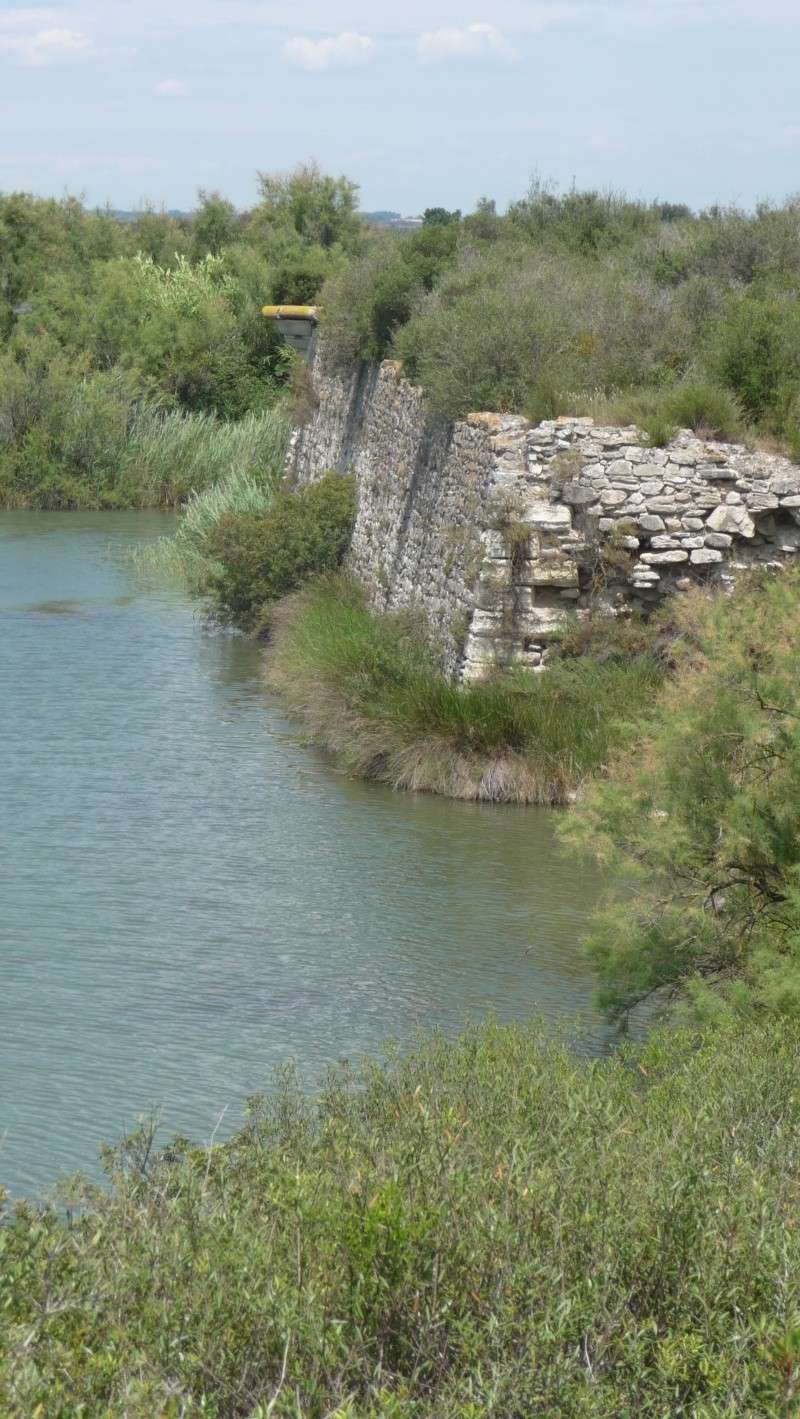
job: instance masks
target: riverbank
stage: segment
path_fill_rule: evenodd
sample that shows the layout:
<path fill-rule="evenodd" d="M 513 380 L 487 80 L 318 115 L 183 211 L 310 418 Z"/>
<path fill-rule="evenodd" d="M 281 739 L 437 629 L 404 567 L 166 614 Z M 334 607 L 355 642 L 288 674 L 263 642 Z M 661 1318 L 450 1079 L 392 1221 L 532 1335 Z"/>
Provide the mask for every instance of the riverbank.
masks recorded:
<path fill-rule="evenodd" d="M 337 1074 L 317 1100 L 305 1100 L 290 1083 L 254 1109 L 246 1129 L 227 1146 L 202 1150 L 180 1140 L 159 1155 L 146 1127 L 108 1159 L 110 1190 L 78 1189 L 71 1214 L 20 1207 L 2 1229 L 0 1406 L 9 1419 L 82 1412 L 126 1419 L 166 1415 L 303 1419 L 517 1419 L 538 1413 L 579 1419 L 676 1414 L 790 1416 L 800 1383 L 800 1233 L 793 1224 L 800 1153 L 800 1041 L 793 1025 L 775 1023 L 702 1035 L 657 1033 L 648 1045 L 587 1066 L 531 1028 L 476 1028 L 451 1045 L 435 1037 L 395 1062 Z"/>
<path fill-rule="evenodd" d="M 665 676 L 662 664 L 648 651 L 601 660 L 589 654 L 555 664 L 543 675 L 511 674 L 459 686 L 446 676 L 409 617 L 371 614 L 359 589 L 342 576 L 310 586 L 270 611 L 266 676 L 316 744 L 330 752 L 349 773 L 404 789 L 478 801 L 555 805 L 567 803 L 588 776 L 601 770 L 623 738 L 625 723 L 645 711 Z"/>

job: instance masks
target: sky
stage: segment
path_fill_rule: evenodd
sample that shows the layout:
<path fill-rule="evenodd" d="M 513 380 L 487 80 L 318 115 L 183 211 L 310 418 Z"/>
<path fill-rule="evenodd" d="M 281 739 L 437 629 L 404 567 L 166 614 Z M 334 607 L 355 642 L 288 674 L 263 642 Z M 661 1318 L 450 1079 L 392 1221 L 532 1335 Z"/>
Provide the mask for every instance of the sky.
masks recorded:
<path fill-rule="evenodd" d="M 81 194 L 90 205 L 193 207 L 198 188 L 219 189 L 240 208 L 256 201 L 256 171 L 283 171 L 308 158 L 359 183 L 363 209 L 389 208 L 413 215 L 434 204 L 470 210 L 481 196 L 494 197 L 501 208 L 527 190 L 532 174 L 558 185 L 624 190 L 632 196 L 706 204 L 779 199 L 800 190 L 800 0 L 473 0 L 94 0 L 14 5 L 0 0 L 0 190 Z"/>

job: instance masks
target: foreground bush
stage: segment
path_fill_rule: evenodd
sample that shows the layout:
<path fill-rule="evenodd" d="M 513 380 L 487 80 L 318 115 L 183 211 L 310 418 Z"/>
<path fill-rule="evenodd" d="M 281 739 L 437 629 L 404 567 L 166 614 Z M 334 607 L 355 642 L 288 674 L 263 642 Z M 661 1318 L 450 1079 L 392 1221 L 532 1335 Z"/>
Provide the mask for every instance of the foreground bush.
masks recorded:
<path fill-rule="evenodd" d="M 312 576 L 333 571 L 340 563 L 350 543 L 356 510 L 356 491 L 354 478 L 330 473 L 317 482 L 297 491 L 283 489 L 275 493 L 269 507 L 262 511 L 229 511 L 217 521 L 206 540 L 206 553 L 212 561 L 205 587 L 216 620 L 252 630 L 272 602 L 295 590 Z"/>
<path fill-rule="evenodd" d="M 642 654 L 624 660 L 583 658 L 557 664 L 544 676 L 515 674 L 460 687 L 443 674 L 409 618 L 370 614 L 358 590 L 341 580 L 311 588 L 278 612 L 273 623 L 275 642 L 269 661 L 269 677 L 309 729 L 314 740 L 333 752 L 350 772 L 408 789 L 427 790 L 465 799 L 562 804 L 588 774 L 598 771 L 622 735 L 621 722 L 640 713 L 661 680 L 661 669 L 652 655 Z"/>
<path fill-rule="evenodd" d="M 614 763 L 606 780 L 593 786 L 566 827 L 571 837 L 600 855 L 628 885 L 624 898 L 611 905 L 594 932 L 591 946 L 605 983 L 604 1003 L 623 1011 L 654 992 L 663 997 L 689 991 L 704 1010 L 774 1010 L 800 1015 L 800 686 L 796 629 L 800 623 L 800 575 L 795 571 L 763 576 L 739 587 L 733 596 L 695 592 L 675 603 L 674 619 L 680 637 L 670 650 L 676 669 L 651 714 Z"/>
<path fill-rule="evenodd" d="M 475 1029 L 453 1045 L 435 1038 L 401 1061 L 334 1076 L 318 1102 L 307 1102 L 289 1087 L 255 1110 L 248 1128 L 228 1146 L 206 1152 L 179 1141 L 158 1157 L 146 1130 L 109 1159 L 110 1190 L 84 1189 L 80 1208 L 66 1215 L 22 1205 L 0 1231 L 0 1411 L 10 1419 L 182 1417 L 191 1419 L 529 1419 L 533 1416 L 740 1419 L 795 1415 L 800 1381 L 800 1232 L 795 1224 L 800 1163 L 800 1037 L 775 1023 L 695 1039 L 679 1032 L 655 1037 L 647 1047 L 589 1065 L 524 1028 Z"/>

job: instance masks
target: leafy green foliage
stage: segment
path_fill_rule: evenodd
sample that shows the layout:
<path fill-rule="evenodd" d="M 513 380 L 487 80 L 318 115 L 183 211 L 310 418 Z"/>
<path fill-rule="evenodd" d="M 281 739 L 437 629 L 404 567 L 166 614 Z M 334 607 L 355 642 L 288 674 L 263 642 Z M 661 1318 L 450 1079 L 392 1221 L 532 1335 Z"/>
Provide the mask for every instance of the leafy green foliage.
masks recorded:
<path fill-rule="evenodd" d="M 253 431 L 266 410 L 285 399 L 296 365 L 273 323 L 263 319 L 260 308 L 271 300 L 303 302 L 314 299 L 324 280 L 339 270 L 360 241 L 361 223 L 355 212 L 355 188 L 343 179 L 329 179 L 312 164 L 291 174 L 262 180 L 262 200 L 252 214 L 239 214 L 219 193 L 200 191 L 198 209 L 189 221 L 145 208 L 133 221 L 117 221 L 110 213 L 87 213 L 77 200 L 43 201 L 20 193 L 0 197 L 0 502 L 16 506 L 95 507 L 178 501 L 207 490 L 211 471 L 258 477 L 256 465 L 243 471 L 239 451 L 253 444 Z M 234 460 L 225 471 L 219 460 L 227 439 L 219 423 L 243 423 L 242 437 L 229 436 Z M 204 457 L 196 446 L 201 432 L 210 440 Z M 175 466 L 164 468 L 166 450 L 174 452 Z"/>
<path fill-rule="evenodd" d="M 732 302 L 719 329 L 713 358 L 722 379 L 737 395 L 748 414 L 753 418 L 780 423 L 782 408 L 796 396 L 800 382 L 800 306 L 794 293 L 789 296 L 750 293 Z"/>
<path fill-rule="evenodd" d="M 146 1127 L 107 1157 L 109 1188 L 74 1187 L 68 1212 L 20 1205 L 0 1230 L 0 1409 L 8 1419 L 102 1414 L 107 1419 L 230 1419 L 234 1415 L 279 1419 L 482 1419 L 553 1414 L 568 1419 L 692 1415 L 720 1419 L 794 1414 L 800 1380 L 800 1234 L 795 1224 L 800 1145 L 800 1042 L 795 1026 L 773 1023 L 697 1036 L 675 1030 L 591 1065 L 530 1028 L 473 1028 L 452 1045 L 435 1036 L 402 1058 L 332 1074 L 319 1100 L 307 1101 L 290 1081 L 253 1107 L 247 1127 L 228 1145 L 206 1150 L 178 1140 L 159 1154 Z"/>
<path fill-rule="evenodd" d="M 260 203 L 251 215 L 250 224 L 256 236 L 260 235 L 268 242 L 274 230 L 289 229 L 307 244 L 327 248 L 357 245 L 364 229 L 357 211 L 358 186 L 342 176 L 336 178 L 324 174 L 314 161 L 300 165 L 290 172 L 278 174 L 259 173 Z"/>
<path fill-rule="evenodd" d="M 361 358 L 380 359 L 388 352 L 393 335 L 409 320 L 417 296 L 433 289 L 441 275 L 453 261 L 458 239 L 458 224 L 435 222 L 405 236 L 383 234 L 373 240 L 362 262 L 352 264 L 326 286 L 322 297 L 326 318 L 326 342 L 336 358 L 345 363 Z"/>
<path fill-rule="evenodd" d="M 374 615 L 367 610 L 357 589 L 341 579 L 311 588 L 295 603 L 276 613 L 269 674 L 316 740 L 332 751 L 350 772 L 407 788 L 428 790 L 463 798 L 548 803 L 563 802 L 586 775 L 598 769 L 620 736 L 622 718 L 638 713 L 661 679 L 660 665 L 648 655 L 600 663 L 588 657 L 554 666 L 545 676 L 509 675 L 460 687 L 445 676 L 409 617 Z"/>
<path fill-rule="evenodd" d="M 604 982 L 604 1002 L 622 1012 L 651 994 L 666 1000 L 687 992 L 703 1012 L 774 1010 L 800 1014 L 800 689 L 797 672 L 797 626 L 800 613 L 800 575 L 786 572 L 737 589 L 732 596 L 691 593 L 675 613 L 680 640 L 671 648 L 677 669 L 652 711 L 615 762 L 607 781 L 593 784 L 567 826 L 567 836 L 596 852 L 629 886 L 622 899 L 613 900 L 593 931 L 590 946 Z"/>
<path fill-rule="evenodd" d="M 354 478 L 331 473 L 309 486 L 296 491 L 278 490 L 264 513 L 229 512 L 218 521 L 207 541 L 208 556 L 214 561 L 206 585 L 215 617 L 250 630 L 269 604 L 301 586 L 310 577 L 334 570 L 340 564 L 351 538 L 356 509 L 356 494 Z"/>
<path fill-rule="evenodd" d="M 201 259 L 209 255 L 218 256 L 238 239 L 241 232 L 241 225 L 235 207 L 217 191 L 209 192 L 201 188 L 198 193 L 198 206 L 192 217 L 191 228 L 192 256 L 196 259 Z"/>
<path fill-rule="evenodd" d="M 174 506 L 238 469 L 259 477 L 264 468 L 282 467 L 287 433 L 284 418 L 270 409 L 247 415 L 237 422 L 225 422 L 212 413 L 188 414 L 144 400 L 134 375 L 118 366 L 92 372 L 85 356 L 74 361 L 49 339 L 38 337 L 19 344 L 13 355 L 0 355 L 0 503 L 14 507 L 85 508 L 144 506 Z"/>
<path fill-rule="evenodd" d="M 800 445 L 800 369 L 797 282 L 800 271 L 800 205 L 793 199 L 777 209 L 763 204 L 753 214 L 719 208 L 694 216 L 680 204 L 641 204 L 614 193 L 570 191 L 561 195 L 536 180 L 527 196 L 501 217 L 487 198 L 466 218 L 433 208 L 422 231 L 403 238 L 372 238 L 363 256 L 324 288 L 328 340 L 340 361 L 396 355 L 425 390 L 431 410 L 452 419 L 474 409 L 515 410 L 535 419 L 599 407 L 618 408 L 660 445 L 681 425 L 726 438 L 742 438 L 748 423 L 769 439 L 780 438 L 790 452 Z M 446 244 L 426 267 L 417 244 L 434 234 Z"/>

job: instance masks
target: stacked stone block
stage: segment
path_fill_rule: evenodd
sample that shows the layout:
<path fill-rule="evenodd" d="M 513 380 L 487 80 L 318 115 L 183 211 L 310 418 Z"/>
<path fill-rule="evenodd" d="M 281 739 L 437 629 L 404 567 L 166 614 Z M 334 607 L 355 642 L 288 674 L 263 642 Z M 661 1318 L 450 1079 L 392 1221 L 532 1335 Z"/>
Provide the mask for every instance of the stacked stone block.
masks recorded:
<path fill-rule="evenodd" d="M 697 580 L 728 582 L 744 568 L 760 564 L 783 565 L 800 551 L 800 468 L 784 458 L 680 432 L 667 448 L 651 448 L 636 428 L 604 428 L 587 419 L 564 418 L 533 425 L 517 415 L 474 414 L 451 425 L 427 418 L 421 392 L 407 381 L 395 361 L 344 374 L 327 367 L 322 347 L 312 368 L 320 407 L 310 422 L 295 434 L 289 460 L 290 477 L 311 482 L 329 469 L 354 470 L 359 486 L 359 510 L 348 564 L 378 610 L 415 610 L 448 672 L 475 679 L 504 664 L 540 670 L 568 612 L 583 617 L 598 605 L 612 615 L 654 606 L 663 595 L 680 591 Z"/>

